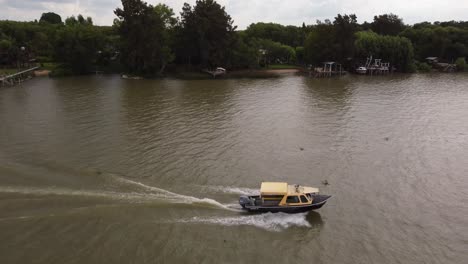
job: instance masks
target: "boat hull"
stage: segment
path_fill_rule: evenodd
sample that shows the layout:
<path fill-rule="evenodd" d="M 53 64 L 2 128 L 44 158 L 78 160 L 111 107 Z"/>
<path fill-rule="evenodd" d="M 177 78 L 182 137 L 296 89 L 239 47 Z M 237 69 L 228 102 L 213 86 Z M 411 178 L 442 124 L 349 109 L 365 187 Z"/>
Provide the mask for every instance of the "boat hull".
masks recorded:
<path fill-rule="evenodd" d="M 241 204 L 244 210 L 250 212 L 265 213 L 269 212 L 276 213 L 280 212 L 293 214 L 296 213 L 301 213 L 319 209 L 324 205 L 331 196 L 325 195 L 314 195 L 314 199 L 313 203 L 308 205 L 290 206 L 270 206 L 252 205 L 248 204 L 244 205 Z"/>

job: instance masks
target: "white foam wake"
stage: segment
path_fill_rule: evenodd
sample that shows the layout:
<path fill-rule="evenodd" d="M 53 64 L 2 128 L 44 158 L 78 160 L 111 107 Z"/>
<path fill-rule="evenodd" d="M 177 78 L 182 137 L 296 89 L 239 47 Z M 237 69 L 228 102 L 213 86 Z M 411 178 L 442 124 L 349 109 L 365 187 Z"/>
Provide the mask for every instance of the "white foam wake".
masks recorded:
<path fill-rule="evenodd" d="M 256 195 L 260 194 L 259 189 L 250 188 L 242 187 L 238 187 L 226 186 L 228 187 L 222 186 L 203 186 L 203 187 L 215 192 L 219 192 L 231 194 L 250 195 Z"/>
<path fill-rule="evenodd" d="M 127 185 L 131 185 L 137 187 L 133 192 L 125 191 L 88 190 L 81 190 L 53 187 L 37 187 L 15 186 L 0 186 L 0 192 L 5 193 L 16 193 L 28 195 L 49 195 L 72 196 L 91 197 L 104 198 L 118 200 L 124 200 L 134 202 L 161 201 L 168 203 L 185 204 L 195 204 L 201 206 L 207 206 L 232 211 L 238 211 L 241 209 L 232 205 L 225 205 L 215 200 L 207 198 L 198 198 L 191 196 L 183 195 L 175 193 L 159 188 L 151 186 L 114 175 L 108 175 L 114 180 Z"/>
<path fill-rule="evenodd" d="M 272 231 L 280 231 L 292 227 L 306 227 L 310 228 L 311 224 L 306 220 L 307 213 L 296 214 L 274 213 L 265 213 L 267 214 L 250 215 L 246 216 L 228 217 L 210 217 L 206 218 L 202 217 L 194 217 L 190 219 L 184 220 L 180 220 L 177 222 L 184 223 L 199 223 L 214 224 L 226 226 L 253 226 L 267 230 Z"/>
<path fill-rule="evenodd" d="M 138 193 L 132 192 L 127 193 L 107 191 L 87 190 L 77 190 L 64 188 L 50 187 L 43 188 L 31 187 L 4 186 L 3 186 L 0 186 L 0 193 L 15 193 L 27 195 L 48 195 L 71 196 L 92 197 L 113 199 L 120 200 L 152 200 L 162 198 L 156 195 L 149 196 L 145 194 Z"/>
<path fill-rule="evenodd" d="M 228 210 L 232 211 L 236 211 L 239 209 L 234 208 L 230 205 L 226 205 L 219 202 L 213 199 L 207 198 L 198 198 L 191 196 L 179 194 L 156 187 L 147 185 L 140 182 L 135 181 L 114 175 L 111 175 L 114 179 L 123 183 L 136 186 L 150 192 L 150 193 L 159 195 L 163 198 L 169 202 L 176 203 L 193 204 L 204 205 L 208 205 Z"/>

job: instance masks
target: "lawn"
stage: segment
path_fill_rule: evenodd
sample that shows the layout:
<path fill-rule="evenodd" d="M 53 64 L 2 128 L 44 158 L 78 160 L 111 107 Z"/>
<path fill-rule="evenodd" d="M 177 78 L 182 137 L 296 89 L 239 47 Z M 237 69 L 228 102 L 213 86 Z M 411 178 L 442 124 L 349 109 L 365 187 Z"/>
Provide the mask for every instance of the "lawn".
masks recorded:
<path fill-rule="evenodd" d="M 283 64 L 270 64 L 272 65 L 268 65 L 267 69 L 295 69 L 299 68 L 299 67 L 295 65 Z"/>
<path fill-rule="evenodd" d="M 13 74 L 19 71 L 17 68 L 0 68 L 0 76 Z"/>
<path fill-rule="evenodd" d="M 49 70 L 52 71 L 58 68 L 59 66 L 59 64 L 54 62 L 43 62 L 45 63 L 41 63 L 41 69 L 45 70 Z"/>

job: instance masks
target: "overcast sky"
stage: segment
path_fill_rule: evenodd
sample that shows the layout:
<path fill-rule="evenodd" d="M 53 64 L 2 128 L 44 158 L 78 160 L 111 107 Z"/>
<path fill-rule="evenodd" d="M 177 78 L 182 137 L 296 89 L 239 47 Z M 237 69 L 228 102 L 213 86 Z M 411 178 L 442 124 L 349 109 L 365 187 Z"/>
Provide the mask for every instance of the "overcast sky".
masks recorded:
<path fill-rule="evenodd" d="M 225 6 L 227 11 L 241 30 L 254 22 L 274 22 L 289 25 L 313 24 L 317 20 L 332 19 L 337 14 L 356 14 L 359 22 L 371 21 L 375 14 L 394 13 L 403 18 L 405 23 L 410 24 L 427 21 L 468 20 L 468 0 L 390 0 L 386 1 L 366 0 L 231 0 L 217 0 L 220 4 Z M 111 25 L 114 18 L 113 10 L 121 4 L 120 0 L 0 0 L 0 19 L 27 21 L 40 18 L 41 13 L 50 11 L 60 14 L 63 20 L 69 16 L 79 14 L 92 17 L 95 23 L 99 25 Z M 196 0 L 147 0 L 150 4 L 164 3 L 172 7 L 178 17 L 184 1 L 193 4 Z"/>

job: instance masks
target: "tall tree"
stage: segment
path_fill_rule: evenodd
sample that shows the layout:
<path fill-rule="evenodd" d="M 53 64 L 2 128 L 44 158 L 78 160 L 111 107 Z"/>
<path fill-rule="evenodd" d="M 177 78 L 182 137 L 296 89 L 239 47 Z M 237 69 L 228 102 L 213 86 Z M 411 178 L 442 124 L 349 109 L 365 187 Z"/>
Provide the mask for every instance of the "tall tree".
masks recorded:
<path fill-rule="evenodd" d="M 69 17 L 65 19 L 65 23 L 67 26 L 80 25 L 87 25 L 92 26 L 93 24 L 92 18 L 91 17 L 87 17 L 86 20 L 80 13 L 77 17 L 73 16 Z"/>
<path fill-rule="evenodd" d="M 192 49 L 186 50 L 186 56 L 198 58 L 199 62 L 202 67 L 223 65 L 226 61 L 226 55 L 228 47 L 232 44 L 233 38 L 233 31 L 237 28 L 233 26 L 233 21 L 230 16 L 226 13 L 225 8 L 221 6 L 214 0 L 197 0 L 196 5 L 192 8 L 189 4 L 185 3 L 181 15 L 182 34 L 185 35 L 184 42 L 196 46 L 196 49 Z"/>
<path fill-rule="evenodd" d="M 47 12 L 49 13 L 44 13 L 42 14 L 40 19 L 39 22 L 46 22 L 52 24 L 60 24 L 62 23 L 62 19 L 61 19 L 60 15 L 57 14 L 52 12 Z"/>
<path fill-rule="evenodd" d="M 402 32 L 405 28 L 405 26 L 402 19 L 397 16 L 398 15 L 393 14 L 389 13 L 391 14 L 387 14 L 376 16 L 374 16 L 374 20 L 371 24 L 371 29 L 375 32 L 382 35 L 391 35 L 395 36 Z"/>
<path fill-rule="evenodd" d="M 122 0 L 123 9 L 118 8 L 114 11 L 119 19 L 118 28 L 121 38 L 122 45 L 121 50 L 121 58 L 123 63 L 126 67 L 128 72 L 138 74 L 151 75 L 158 74 L 162 74 L 166 66 L 173 58 L 171 51 L 168 45 L 166 22 L 169 9 L 160 7 L 156 8 L 140 0 Z"/>
<path fill-rule="evenodd" d="M 56 61 L 62 63 L 62 68 L 69 69 L 75 74 L 86 74 L 92 72 L 94 70 L 94 64 L 99 51 L 104 47 L 104 40 L 103 36 L 96 28 L 83 25 L 77 25 L 75 26 L 67 26 L 63 27 L 57 32 L 56 39 L 54 43 L 54 57 Z"/>
<path fill-rule="evenodd" d="M 336 45 L 335 42 L 336 37 L 335 28 L 333 24 L 328 20 L 324 21 L 326 22 L 317 21 L 317 25 L 314 26 L 308 35 L 305 41 L 304 47 L 304 51 L 305 61 L 312 64 L 317 65 L 325 61 L 336 60 L 338 57 L 335 50 Z"/>
<path fill-rule="evenodd" d="M 397 70 L 404 72 L 410 72 L 414 70 L 414 57 L 413 46 L 410 40 L 404 37 L 379 35 L 371 31 L 362 31 L 356 33 L 355 47 L 357 56 L 362 58 L 371 56 L 382 59 L 383 61 L 390 62 L 392 67 L 396 66 Z"/>
<path fill-rule="evenodd" d="M 343 15 L 338 14 L 333 23 L 335 30 L 335 34 L 337 46 L 338 60 L 343 62 L 352 57 L 354 52 L 354 48 L 355 34 L 358 29 L 357 18 L 355 14 L 347 15 Z"/>

